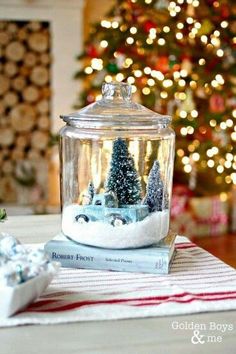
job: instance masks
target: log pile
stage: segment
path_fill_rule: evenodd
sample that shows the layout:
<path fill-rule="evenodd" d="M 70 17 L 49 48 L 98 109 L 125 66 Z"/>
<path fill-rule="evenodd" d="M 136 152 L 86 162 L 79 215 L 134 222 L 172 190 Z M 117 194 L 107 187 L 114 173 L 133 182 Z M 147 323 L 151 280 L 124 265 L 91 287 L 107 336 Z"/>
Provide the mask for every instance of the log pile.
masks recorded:
<path fill-rule="evenodd" d="M 48 145 L 50 133 L 50 68 L 51 63 L 50 46 L 50 38 L 49 23 L 45 22 L 31 21 L 5 21 L 0 20 L 0 54 L 1 58 L 0 65 L 0 202 L 13 202 L 17 201 L 17 184 L 15 176 L 16 170 L 16 165 L 19 161 L 29 160 L 35 164 L 35 160 L 47 161 L 48 155 Z"/>

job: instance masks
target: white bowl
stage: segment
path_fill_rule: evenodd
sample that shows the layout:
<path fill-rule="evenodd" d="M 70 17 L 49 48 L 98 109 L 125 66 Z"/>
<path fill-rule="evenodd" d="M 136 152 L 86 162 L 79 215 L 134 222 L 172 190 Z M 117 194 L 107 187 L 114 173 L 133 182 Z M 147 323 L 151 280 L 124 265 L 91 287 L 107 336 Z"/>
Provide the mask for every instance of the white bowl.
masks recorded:
<path fill-rule="evenodd" d="M 0 287 L 0 317 L 4 318 L 9 317 L 19 311 L 22 310 L 39 297 L 49 284 L 56 272 L 46 272 L 46 271 L 33 278 L 29 280 L 14 287 L 10 287 L 8 286 L 4 287 Z"/>

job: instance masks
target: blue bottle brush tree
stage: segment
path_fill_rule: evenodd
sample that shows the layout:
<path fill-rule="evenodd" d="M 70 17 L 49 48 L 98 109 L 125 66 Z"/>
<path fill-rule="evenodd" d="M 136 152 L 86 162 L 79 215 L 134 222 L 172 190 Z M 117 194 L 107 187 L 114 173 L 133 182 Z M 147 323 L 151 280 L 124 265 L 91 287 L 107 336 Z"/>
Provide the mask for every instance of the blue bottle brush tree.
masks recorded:
<path fill-rule="evenodd" d="M 162 211 L 164 207 L 163 204 L 163 192 L 164 188 L 163 183 L 160 172 L 160 166 L 159 161 L 155 160 L 149 174 L 148 179 L 147 186 L 146 195 L 143 201 L 143 204 L 147 205 L 149 207 L 149 211 L 152 212 L 158 211 Z"/>
<path fill-rule="evenodd" d="M 134 161 L 128 150 L 128 147 L 126 141 L 120 138 L 119 138 L 114 141 L 113 146 L 110 168 L 106 185 L 106 190 L 114 192 L 118 198 L 119 206 L 124 205 L 128 205 L 137 204 L 141 202 L 141 186 L 140 179 L 137 172 L 135 168 Z"/>
<path fill-rule="evenodd" d="M 88 189 L 87 192 L 89 199 L 90 203 L 92 203 L 93 198 L 95 194 L 95 189 L 94 185 L 92 181 L 90 181 L 88 185 Z"/>

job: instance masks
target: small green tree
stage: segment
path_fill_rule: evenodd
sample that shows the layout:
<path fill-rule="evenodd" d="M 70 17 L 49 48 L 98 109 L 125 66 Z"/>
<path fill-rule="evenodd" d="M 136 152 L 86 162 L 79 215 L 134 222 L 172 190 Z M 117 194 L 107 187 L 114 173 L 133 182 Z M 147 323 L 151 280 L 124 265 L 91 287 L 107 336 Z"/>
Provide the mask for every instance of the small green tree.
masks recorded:
<path fill-rule="evenodd" d="M 143 201 L 143 204 L 148 205 L 150 213 L 151 212 L 160 211 L 164 209 L 163 202 L 163 182 L 161 178 L 160 171 L 160 165 L 159 163 L 156 159 L 154 162 L 151 170 L 148 177 L 147 190 L 146 195 Z"/>
<path fill-rule="evenodd" d="M 91 180 L 88 185 L 88 187 L 87 194 L 90 200 L 90 204 L 92 202 L 95 192 L 95 188 L 93 183 Z"/>
<path fill-rule="evenodd" d="M 116 194 L 118 199 L 119 205 L 125 205 L 136 204 L 141 201 L 141 186 L 138 174 L 135 168 L 134 161 L 130 155 L 125 140 L 119 138 L 113 142 L 113 148 L 110 169 L 107 180 L 106 185 L 106 191 L 112 191 Z"/>

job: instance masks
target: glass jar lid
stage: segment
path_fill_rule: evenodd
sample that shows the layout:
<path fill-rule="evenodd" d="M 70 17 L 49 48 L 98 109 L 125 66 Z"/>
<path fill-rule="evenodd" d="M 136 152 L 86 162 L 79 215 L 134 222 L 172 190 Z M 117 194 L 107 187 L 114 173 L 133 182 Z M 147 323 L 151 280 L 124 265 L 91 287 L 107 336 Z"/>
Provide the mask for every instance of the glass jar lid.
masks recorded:
<path fill-rule="evenodd" d="M 132 94 L 132 86 L 126 83 L 121 83 L 114 82 L 110 83 L 104 83 L 102 87 L 102 99 L 95 102 L 87 106 L 76 112 L 66 115 L 59 116 L 67 123 L 74 126 L 84 128 L 110 128 L 113 126 L 118 126 L 122 127 L 127 126 L 138 128 L 140 127 L 153 128 L 160 125 L 167 126 L 171 121 L 171 117 L 167 115 L 161 115 L 131 100 Z"/>

